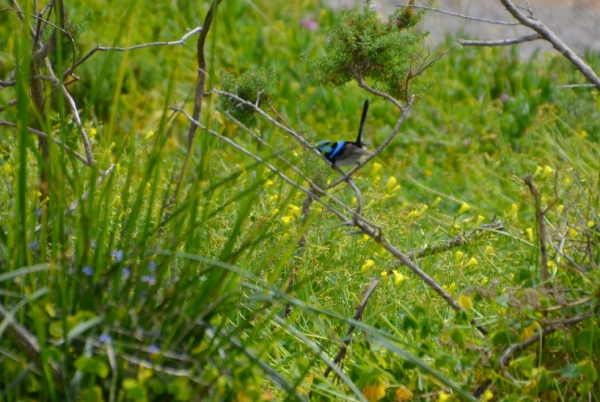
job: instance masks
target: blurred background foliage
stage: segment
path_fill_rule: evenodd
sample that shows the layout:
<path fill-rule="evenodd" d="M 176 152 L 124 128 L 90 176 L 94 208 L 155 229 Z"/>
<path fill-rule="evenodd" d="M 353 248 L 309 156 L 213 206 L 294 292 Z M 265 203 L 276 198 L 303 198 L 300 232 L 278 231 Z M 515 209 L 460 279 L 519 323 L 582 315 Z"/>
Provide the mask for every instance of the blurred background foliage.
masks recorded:
<path fill-rule="evenodd" d="M 599 329 L 595 318 L 552 334 L 544 344 L 522 353 L 509 367 L 515 382 L 506 381 L 497 370 L 497 359 L 507 346 L 535 334 L 542 322 L 588 312 L 598 296 L 598 142 L 600 138 L 600 101 L 595 90 L 559 86 L 584 82 L 580 74 L 558 55 L 545 54 L 521 61 L 517 48 L 455 48 L 427 70 L 425 80 L 433 85 L 416 101 L 396 140 L 357 179 L 365 201 L 365 216 L 383 226 L 389 241 L 406 253 L 448 239 L 499 217 L 507 228 L 501 233 L 490 233 L 459 248 L 419 260 L 418 264 L 469 310 L 458 315 L 408 271 L 393 265 L 390 257 L 373 240 L 348 234 L 331 215 L 315 204 L 308 222 L 299 217 L 304 195 L 249 158 L 202 130 L 182 199 L 165 221 L 163 206 L 171 194 L 186 151 L 188 120 L 168 108 L 176 104 L 190 111 L 197 74 L 195 36 L 181 46 L 153 47 L 127 52 L 99 52 L 75 71 L 81 79 L 69 86 L 90 134 L 98 169 L 115 168 L 98 187 L 99 170 L 85 167 L 56 147 L 50 147 L 51 197 L 40 202 L 37 185 L 39 158 L 32 138 L 0 126 L 0 295 L 4 306 L 39 340 L 43 360 L 37 364 L 10 342 L 6 324 L 0 324 L 0 390 L 2 400 L 266 400 L 303 399 L 311 389 L 315 400 L 449 400 L 489 379 L 493 384 L 485 400 L 575 400 L 598 394 Z M 398 118 L 392 106 L 361 91 L 354 82 L 339 88 L 316 86 L 308 77 L 312 62 L 326 54 L 326 29 L 334 24 L 336 13 L 315 0 L 288 1 L 223 1 L 207 40 L 208 88 L 221 86 L 222 70 L 236 78 L 246 71 L 265 68 L 278 78 L 271 99 L 273 107 L 308 140 L 354 138 L 365 98 L 372 100 L 364 140 L 374 148 L 386 137 Z M 149 42 L 177 40 L 203 20 L 210 4 L 187 1 L 117 3 L 91 0 L 68 3 L 68 19 L 77 29 L 77 52 L 80 57 L 96 45 L 125 47 Z M 566 294 L 560 308 L 547 310 L 559 301 L 543 291 L 533 199 L 519 177 L 532 173 L 542 193 L 552 237 L 584 271 L 574 270 L 564 256 L 551 252 L 553 284 Z M 294 145 L 292 139 L 260 118 L 256 130 L 271 148 L 258 143 L 218 112 L 214 93 L 205 98 L 201 122 L 285 170 L 271 154 Z M 400 271 L 377 290 L 365 311 L 364 326 L 353 336 L 339 381 L 323 377 L 323 355 L 335 356 L 366 284 L 393 268 Z M 11 10 L 0 12 L 0 80 L 9 80 L 18 55 L 28 51 L 22 23 Z M 73 147 L 82 149 L 69 113 L 52 104 L 45 128 Z M 14 86 L 0 90 L 1 120 L 18 121 L 30 105 L 22 98 L 13 108 L 5 105 L 17 96 Z M 304 149 L 296 148 L 285 153 L 307 171 L 333 178 L 328 167 L 301 164 Z M 298 271 L 292 300 L 280 293 L 293 267 Z M 305 227 L 309 235 L 302 259 L 295 258 L 296 246 Z M 469 323 L 473 316 L 489 327 L 491 334 L 484 338 Z M 335 194 L 352 206 L 353 193 L 344 188 Z M 279 318 L 286 302 L 295 306 L 287 321 Z M 586 60 L 600 72 L 600 56 L 588 53 Z M 53 361 L 66 378 L 63 386 L 52 374 Z M 450 37 L 445 47 L 429 50 L 433 57 L 454 44 Z M 64 212 L 75 199 L 80 204 L 73 214 Z M 49 214 L 40 221 L 43 207 Z"/>

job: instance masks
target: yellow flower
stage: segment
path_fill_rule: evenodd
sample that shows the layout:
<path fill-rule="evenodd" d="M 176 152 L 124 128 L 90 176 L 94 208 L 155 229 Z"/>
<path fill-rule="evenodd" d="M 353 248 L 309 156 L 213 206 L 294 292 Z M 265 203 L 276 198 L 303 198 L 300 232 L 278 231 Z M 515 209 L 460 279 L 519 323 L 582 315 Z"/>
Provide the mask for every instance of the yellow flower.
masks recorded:
<path fill-rule="evenodd" d="M 397 179 L 393 176 L 392 176 L 388 179 L 388 183 L 387 183 L 385 188 L 386 194 L 390 194 L 391 195 L 400 190 L 401 186 L 397 183 Z"/>
<path fill-rule="evenodd" d="M 415 210 L 412 211 L 407 215 L 405 219 L 408 220 L 412 219 L 413 218 L 418 215 L 418 212 Z"/>
<path fill-rule="evenodd" d="M 290 211 L 290 215 L 297 216 L 299 216 L 301 212 L 301 208 L 296 206 L 292 204 L 289 204 L 288 207 Z"/>
<path fill-rule="evenodd" d="M 557 208 L 557 214 L 560 215 L 561 215 L 564 209 L 564 205 L 559 205 Z"/>
<path fill-rule="evenodd" d="M 493 247 L 488 245 L 485 250 L 484 253 L 488 258 L 494 254 L 494 249 Z"/>
<path fill-rule="evenodd" d="M 489 402 L 492 398 L 493 400 L 494 395 L 491 390 L 487 390 L 484 394 L 481 400 L 479 401 L 484 402 Z"/>
<path fill-rule="evenodd" d="M 155 134 L 155 132 L 151 130 L 146 134 L 147 135 L 143 138 L 146 140 L 150 140 Z"/>
<path fill-rule="evenodd" d="M 485 218 L 484 216 L 480 215 L 478 215 L 477 222 L 476 221 L 476 226 L 480 226 L 484 220 Z"/>
<path fill-rule="evenodd" d="M 366 399 L 370 402 L 375 402 L 385 397 L 385 391 L 388 386 L 380 383 L 376 386 L 370 386 L 368 385 L 363 388 L 362 392 Z"/>
<path fill-rule="evenodd" d="M 88 134 L 90 139 L 97 135 L 97 129 L 95 128 L 91 128 Z"/>
<path fill-rule="evenodd" d="M 285 216 L 281 218 L 281 222 L 282 221 L 284 225 L 289 225 L 291 222 L 293 218 L 293 216 Z"/>
<path fill-rule="evenodd" d="M 488 278 L 485 276 L 484 276 L 481 281 L 482 286 L 483 285 L 488 283 Z"/>
<path fill-rule="evenodd" d="M 400 385 L 396 391 L 395 396 L 395 400 L 399 402 L 409 401 L 413 399 L 413 394 L 410 389 L 402 385 Z"/>
<path fill-rule="evenodd" d="M 263 185 L 264 187 L 268 187 L 273 186 L 274 182 L 271 180 L 269 179 L 265 181 Z"/>
<path fill-rule="evenodd" d="M 440 197 L 436 197 L 436 198 L 432 204 L 432 208 L 434 208 L 441 202 L 441 198 Z"/>
<path fill-rule="evenodd" d="M 455 290 L 456 289 L 456 285 L 457 284 L 453 283 L 448 287 L 445 285 L 442 286 L 444 290 L 449 291 L 447 292 L 451 292 Z"/>
<path fill-rule="evenodd" d="M 459 297 L 458 302 L 458 304 L 463 308 L 467 310 L 469 310 L 473 308 L 473 303 L 471 299 L 468 295 L 463 294 Z"/>
<path fill-rule="evenodd" d="M 511 208 L 506 214 L 509 219 L 513 220 L 517 218 L 518 214 L 518 207 L 517 205 L 513 203 L 511 206 Z"/>
<path fill-rule="evenodd" d="M 446 402 L 450 400 L 451 396 L 452 395 L 444 392 L 441 392 L 438 396 L 438 402 Z"/>
<path fill-rule="evenodd" d="M 536 173 L 535 171 L 534 176 L 538 176 L 543 170 L 544 169 L 540 166 L 537 166 L 536 169 Z"/>
<path fill-rule="evenodd" d="M 533 323 L 533 324 L 529 326 L 524 329 L 522 334 L 521 335 L 521 341 L 524 341 L 529 338 L 535 334 L 535 330 L 538 328 L 538 324 L 537 323 Z"/>
<path fill-rule="evenodd" d="M 527 228 L 526 230 L 527 236 L 529 241 L 533 243 L 534 239 L 533 235 L 533 231 L 532 228 Z"/>
<path fill-rule="evenodd" d="M 576 238 L 578 234 L 578 233 L 575 229 L 571 228 L 570 228 L 568 232 L 569 232 L 569 234 L 572 238 Z"/>
<path fill-rule="evenodd" d="M 551 166 L 546 165 L 540 177 L 542 180 L 544 179 L 550 174 L 555 171 L 550 167 Z"/>
<path fill-rule="evenodd" d="M 4 173 L 8 175 L 12 174 L 13 170 L 13 169 L 10 163 L 5 163 L 3 167 Z"/>
<path fill-rule="evenodd" d="M 593 221 L 588 221 L 587 225 L 589 228 L 593 228 L 595 226 L 595 222 Z"/>
<path fill-rule="evenodd" d="M 382 165 L 376 162 L 373 164 L 370 172 L 371 176 L 378 176 L 382 169 Z"/>
<path fill-rule="evenodd" d="M 464 213 L 470 209 L 470 205 L 465 202 L 463 202 L 457 214 L 458 215 L 460 215 Z"/>
<path fill-rule="evenodd" d="M 362 267 L 360 272 L 363 273 L 364 273 L 370 269 L 375 263 L 373 260 L 369 259 L 367 260 L 366 260 Z"/>
<path fill-rule="evenodd" d="M 382 273 L 381 271 L 381 276 L 383 281 L 387 281 L 388 277 L 388 272 L 384 271 Z"/>
<path fill-rule="evenodd" d="M 425 213 L 428 209 L 429 208 L 428 205 L 424 204 L 420 211 L 419 210 L 419 214 L 421 214 Z"/>
<path fill-rule="evenodd" d="M 479 264 L 478 263 L 477 259 L 475 257 L 471 257 L 471 258 L 467 263 L 465 266 L 465 267 L 469 267 L 475 265 Z"/>
<path fill-rule="evenodd" d="M 457 251 L 455 255 L 454 261 L 456 265 L 457 265 L 462 262 L 463 256 L 464 258 L 464 253 L 460 251 Z"/>
<path fill-rule="evenodd" d="M 394 285 L 398 285 L 403 281 L 405 280 L 405 277 L 400 273 L 396 270 L 393 271 L 394 277 Z"/>

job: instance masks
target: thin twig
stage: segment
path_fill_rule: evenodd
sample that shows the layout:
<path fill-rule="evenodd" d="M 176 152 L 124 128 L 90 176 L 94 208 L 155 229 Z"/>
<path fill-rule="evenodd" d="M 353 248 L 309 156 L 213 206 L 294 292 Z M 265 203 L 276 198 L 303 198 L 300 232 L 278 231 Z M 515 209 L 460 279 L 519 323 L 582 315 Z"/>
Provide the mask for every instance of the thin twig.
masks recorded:
<path fill-rule="evenodd" d="M 181 39 L 175 41 L 159 42 L 154 42 L 138 45 L 127 47 L 106 47 L 98 45 L 91 50 L 84 56 L 76 62 L 75 61 L 74 65 L 63 73 L 63 77 L 65 77 L 73 72 L 73 70 L 79 66 L 88 59 L 95 53 L 99 51 L 117 51 L 121 52 L 135 50 L 149 47 L 164 46 L 169 46 L 180 45 L 185 44 L 185 40 L 198 32 L 202 31 L 202 27 L 198 27 L 186 33 Z"/>
<path fill-rule="evenodd" d="M 406 5 L 397 5 L 395 7 L 420 9 L 425 10 L 439 12 L 444 14 L 461 18 L 471 20 L 493 24 L 502 25 L 514 26 L 520 24 L 517 22 L 511 22 L 491 20 L 487 19 L 474 17 L 467 15 L 460 14 L 436 8 L 426 6 Z"/>
<path fill-rule="evenodd" d="M 52 136 L 52 137 L 41 131 L 33 128 L 27 127 L 27 131 L 41 138 L 50 139 L 55 143 L 66 150 L 66 151 L 74 156 L 88 166 L 92 166 L 84 156 L 69 147 L 56 138 Z M 2 120 L 0 120 L 0 126 L 16 127 L 18 126 L 14 123 Z"/>
<path fill-rule="evenodd" d="M 370 298 L 381 281 L 382 280 L 373 280 L 369 286 L 364 293 L 363 298 L 361 302 L 357 308 L 355 313 L 353 319 L 357 321 L 361 320 L 363 314 L 368 302 Z M 343 344 L 335 358 L 333 359 L 334 364 L 339 364 L 344 357 L 347 350 L 347 345 L 349 344 L 352 334 L 356 328 L 356 326 L 352 324 L 347 330 Z M 324 373 L 324 377 L 326 378 L 332 370 L 331 366 L 327 368 Z"/>
<path fill-rule="evenodd" d="M 584 62 L 579 56 L 550 29 L 546 25 L 539 21 L 526 16 L 509 0 L 500 0 L 509 12 L 522 24 L 532 29 L 542 36 L 546 40 L 552 44 L 554 48 L 560 52 L 565 57 L 574 64 L 576 68 L 580 70 L 587 80 L 593 84 L 600 92 L 600 79 L 589 65 Z"/>
<path fill-rule="evenodd" d="M 11 313 L 5 309 L 4 305 L 0 302 L 0 320 L 6 322 L 6 330 L 18 349 L 21 351 L 37 364 L 39 367 L 43 367 L 43 359 L 41 355 L 42 351 L 40 346 L 36 337 L 24 327 L 17 323 Z M 57 384 L 63 387 L 64 385 L 64 378 L 60 366 L 53 361 L 46 360 L 48 365 Z"/>
<path fill-rule="evenodd" d="M 532 41 L 544 38 L 539 34 L 533 34 L 517 38 L 486 41 L 469 40 L 461 39 L 456 40 L 464 46 L 504 46 L 517 44 Z"/>
<path fill-rule="evenodd" d="M 406 255 L 408 259 L 413 260 L 441 253 L 449 250 L 453 248 L 460 247 L 472 241 L 478 235 L 485 231 L 490 230 L 500 231 L 504 230 L 504 226 L 501 221 L 496 221 L 489 224 L 482 225 L 475 229 L 468 231 L 463 235 L 458 235 L 451 239 L 438 243 L 433 244 L 412 252 L 407 253 Z M 401 261 L 395 261 L 392 266 L 395 268 L 403 265 Z"/>
<path fill-rule="evenodd" d="M 523 179 L 524 183 L 528 186 L 533 197 L 535 205 L 536 219 L 538 227 L 538 236 L 541 264 L 541 272 L 544 283 L 544 288 L 548 286 L 549 273 L 548 268 L 548 256 L 546 243 L 547 233 L 545 222 L 544 213 L 542 209 L 540 192 L 534 184 L 532 175 L 526 175 Z"/>

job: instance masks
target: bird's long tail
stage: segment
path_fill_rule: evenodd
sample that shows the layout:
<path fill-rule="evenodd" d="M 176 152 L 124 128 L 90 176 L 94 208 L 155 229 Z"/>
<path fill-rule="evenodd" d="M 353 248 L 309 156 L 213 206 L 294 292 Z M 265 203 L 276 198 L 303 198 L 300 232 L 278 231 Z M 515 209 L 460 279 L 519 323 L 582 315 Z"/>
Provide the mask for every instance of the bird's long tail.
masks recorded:
<path fill-rule="evenodd" d="M 362 138 L 362 134 L 363 132 L 366 119 L 369 106 L 369 102 L 367 98 L 364 104 L 363 110 L 361 118 L 357 140 L 357 144 L 363 145 Z"/>

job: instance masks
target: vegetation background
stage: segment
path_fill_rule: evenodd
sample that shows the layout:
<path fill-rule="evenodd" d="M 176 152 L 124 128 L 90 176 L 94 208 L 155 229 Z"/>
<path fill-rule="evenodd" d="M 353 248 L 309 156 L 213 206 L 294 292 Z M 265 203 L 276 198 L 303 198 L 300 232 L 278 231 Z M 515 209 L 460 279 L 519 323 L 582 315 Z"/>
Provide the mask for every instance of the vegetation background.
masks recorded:
<path fill-rule="evenodd" d="M 18 127 L 0 126 L 0 291 L 3 318 L 0 324 L 0 398 L 7 401 L 252 400 L 314 400 L 433 400 L 468 399 L 484 383 L 481 400 L 598 400 L 599 327 L 596 318 L 599 292 L 598 205 L 600 101 L 594 88 L 561 88 L 562 84 L 584 83 L 583 77 L 563 58 L 547 53 L 522 61 L 516 49 L 454 48 L 424 73 L 429 89 L 416 100 L 397 138 L 355 179 L 364 197 L 364 216 L 382 226 L 386 239 L 404 252 L 426 251 L 417 264 L 458 301 L 464 311 L 456 312 L 413 273 L 395 262 L 373 238 L 354 234 L 316 203 L 305 220 L 300 212 L 305 194 L 218 138 L 201 129 L 179 200 L 166 215 L 187 150 L 189 120 L 169 107 L 175 105 L 190 110 L 197 76 L 195 35 L 179 46 L 149 47 L 127 52 L 99 52 L 77 69 L 78 81 L 68 85 L 90 138 L 96 167 L 89 168 L 51 141 L 46 161 L 26 127 L 35 122 L 72 149 L 82 150 L 78 129 L 64 99 L 48 87 L 45 118 L 38 119 L 29 99 L 29 74 L 11 75 L 17 60 L 29 60 L 31 38 L 13 3 L 2 1 L 0 16 L 0 80 L 19 84 L 0 87 L 0 120 L 15 123 Z M 314 60 L 327 54 L 328 31 L 338 15 L 315 0 L 280 3 L 246 0 L 221 3 L 207 39 L 207 88 L 222 87 L 223 70 L 237 77 L 251 69 L 270 68 L 276 79 L 270 101 L 274 109 L 309 140 L 354 138 L 365 98 L 372 100 L 364 141 L 376 146 L 384 140 L 398 117 L 391 105 L 351 83 L 337 89 L 316 85 L 308 75 Z M 206 16 L 210 2 L 107 2 L 93 1 L 68 3 L 69 31 L 76 35 L 75 60 L 97 45 L 125 47 L 143 43 L 178 40 Z M 216 109 L 217 93 L 206 95 L 200 122 L 272 163 L 278 151 L 324 183 L 337 178 L 330 168 L 265 120 L 258 119 L 256 131 L 269 145 L 261 144 Z M 543 279 L 535 201 L 522 178 L 530 173 L 540 193 L 548 232 L 549 279 Z M 370 298 L 360 322 L 351 320 L 372 278 L 385 279 Z M 73 60 L 70 43 L 61 41 L 53 64 L 60 72 Z M 351 341 L 336 377 L 323 374 L 347 339 Z M 544 333 L 544 342 L 532 342 L 515 351 L 506 368 L 498 363 L 510 348 Z M 47 194 L 40 198 L 39 167 L 49 171 Z M 501 221 L 505 230 L 472 231 L 494 219 Z M 357 201 L 348 187 L 334 193 L 350 206 Z M 468 239 L 434 253 L 432 246 L 459 237 Z M 600 56 L 590 53 L 584 59 L 600 72 Z M 304 230 L 308 235 L 301 259 L 295 255 Z M 292 292 L 283 292 L 293 269 L 297 272 Z M 473 318 L 490 330 L 485 336 L 470 323 Z M 451 38 L 439 49 L 430 49 L 433 57 L 454 44 Z M 351 323 L 359 329 L 348 339 L 343 336 Z M 283 320 L 284 306 L 292 305 L 292 314 Z M 20 2 L 26 12 L 34 2 Z"/>

